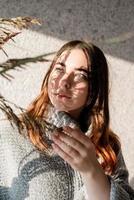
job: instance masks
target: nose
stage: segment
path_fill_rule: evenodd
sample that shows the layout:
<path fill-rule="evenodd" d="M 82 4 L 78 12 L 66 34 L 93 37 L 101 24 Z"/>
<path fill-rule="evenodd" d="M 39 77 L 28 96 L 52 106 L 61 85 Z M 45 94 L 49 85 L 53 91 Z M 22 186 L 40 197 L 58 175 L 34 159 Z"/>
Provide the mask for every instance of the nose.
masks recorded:
<path fill-rule="evenodd" d="M 69 89 L 71 87 L 71 83 L 69 75 L 65 74 L 64 77 L 63 75 L 59 82 L 59 86 L 64 89 Z"/>

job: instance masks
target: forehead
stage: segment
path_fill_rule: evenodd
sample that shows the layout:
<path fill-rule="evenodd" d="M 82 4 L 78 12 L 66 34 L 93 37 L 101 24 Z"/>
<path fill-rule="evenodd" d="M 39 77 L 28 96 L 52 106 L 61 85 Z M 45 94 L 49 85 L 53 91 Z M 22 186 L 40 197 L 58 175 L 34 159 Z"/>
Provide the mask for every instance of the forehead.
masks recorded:
<path fill-rule="evenodd" d="M 88 69 L 89 63 L 89 59 L 87 54 L 86 56 L 86 54 L 83 50 L 79 49 L 74 49 L 70 50 L 67 50 L 63 52 L 62 53 L 57 60 L 57 62 L 63 62 L 67 67 L 67 65 L 71 65 L 73 67 L 78 68 L 76 67 L 81 67 L 82 65 L 82 68 Z"/>

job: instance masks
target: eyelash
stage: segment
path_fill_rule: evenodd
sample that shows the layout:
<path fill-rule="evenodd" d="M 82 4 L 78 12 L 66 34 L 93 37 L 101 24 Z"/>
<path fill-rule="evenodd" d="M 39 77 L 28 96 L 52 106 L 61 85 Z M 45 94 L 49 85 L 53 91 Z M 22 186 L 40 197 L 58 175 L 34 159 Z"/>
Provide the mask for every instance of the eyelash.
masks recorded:
<path fill-rule="evenodd" d="M 83 77 L 83 78 L 87 80 L 88 79 L 87 75 L 81 74 Z"/>
<path fill-rule="evenodd" d="M 57 67 L 56 66 L 55 70 L 63 71 L 63 68 Z"/>
<path fill-rule="evenodd" d="M 81 73 L 80 74 L 76 74 L 77 77 L 77 75 L 80 76 L 82 79 L 87 80 L 88 80 L 87 76 Z"/>

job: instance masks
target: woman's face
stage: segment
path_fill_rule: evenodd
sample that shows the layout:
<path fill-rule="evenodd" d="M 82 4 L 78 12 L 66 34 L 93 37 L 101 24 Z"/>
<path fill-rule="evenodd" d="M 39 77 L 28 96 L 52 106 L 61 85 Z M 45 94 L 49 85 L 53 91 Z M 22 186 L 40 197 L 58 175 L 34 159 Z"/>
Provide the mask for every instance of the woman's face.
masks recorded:
<path fill-rule="evenodd" d="M 89 66 L 86 55 L 85 54 L 81 49 L 72 49 L 70 52 L 66 51 L 63 52 L 57 60 L 50 74 L 48 82 L 48 95 L 52 104 L 57 110 L 62 111 L 68 112 L 70 115 L 76 118 L 78 117 L 81 111 L 86 103 L 88 95 L 88 76 Z"/>

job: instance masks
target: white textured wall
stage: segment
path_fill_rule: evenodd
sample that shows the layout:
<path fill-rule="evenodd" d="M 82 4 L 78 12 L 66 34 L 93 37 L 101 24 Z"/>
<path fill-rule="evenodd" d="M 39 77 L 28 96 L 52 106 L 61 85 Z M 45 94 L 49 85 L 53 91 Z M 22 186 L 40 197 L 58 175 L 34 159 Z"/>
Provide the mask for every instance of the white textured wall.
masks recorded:
<path fill-rule="evenodd" d="M 15 43 L 11 41 L 3 47 L 11 59 L 12 58 L 18 58 L 33 57 L 47 53 L 56 51 L 66 41 L 73 39 L 89 39 L 101 47 L 102 47 L 108 59 L 110 72 L 110 104 L 111 126 L 116 133 L 120 136 L 122 144 L 123 151 L 127 166 L 130 172 L 130 182 L 134 187 L 134 153 L 133 149 L 134 143 L 134 104 L 133 106 L 134 98 L 134 58 L 133 54 L 134 50 L 134 25 L 133 21 L 134 17 L 134 1 L 132 0 L 124 1 L 126 0 L 118 1 L 120 0 L 110 1 L 104 0 L 100 1 L 76 0 L 68 1 L 61 0 L 39 1 L 31 0 L 27 1 L 23 0 L 19 1 L 15 0 L 10 1 L 6 0 L 4 1 L 0 0 L 0 13 L 1 17 L 5 17 L 24 16 L 28 15 L 41 18 L 43 23 L 43 26 L 24 31 L 15 38 Z M 41 63 L 28 63 L 25 69 L 21 69 L 18 71 L 10 71 L 9 73 L 16 77 L 10 82 L 0 76 L 0 93 L 11 101 L 22 107 L 25 107 L 35 98 L 39 91 L 45 73 L 50 63 Z M 4 62 L 8 59 L 0 50 L 0 63 Z M 0 118 L 3 118 L 2 113 L 0 113 Z M 51 59 L 54 56 L 50 56 Z"/>

